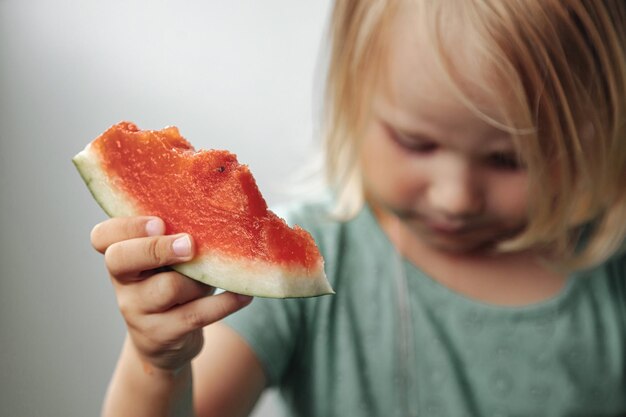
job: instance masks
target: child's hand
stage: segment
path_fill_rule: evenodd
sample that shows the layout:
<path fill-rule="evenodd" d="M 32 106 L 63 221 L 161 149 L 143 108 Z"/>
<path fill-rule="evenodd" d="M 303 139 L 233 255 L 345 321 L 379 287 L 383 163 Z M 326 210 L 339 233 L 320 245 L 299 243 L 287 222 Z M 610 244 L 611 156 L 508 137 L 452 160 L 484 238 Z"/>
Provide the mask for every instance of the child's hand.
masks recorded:
<path fill-rule="evenodd" d="M 166 268 L 170 265 L 190 260 L 194 251 L 193 242 L 188 234 L 164 236 L 164 223 L 160 219 L 152 217 L 127 217 L 110 219 L 95 226 L 91 233 L 91 241 L 94 248 L 105 255 L 105 262 L 114 286 L 119 307 L 126 322 L 131 340 L 145 365 L 151 365 L 164 370 L 175 370 L 181 368 L 200 352 L 203 343 L 202 328 L 219 320 L 245 306 L 251 301 L 251 297 L 228 293 L 212 296 L 214 289 Z"/>

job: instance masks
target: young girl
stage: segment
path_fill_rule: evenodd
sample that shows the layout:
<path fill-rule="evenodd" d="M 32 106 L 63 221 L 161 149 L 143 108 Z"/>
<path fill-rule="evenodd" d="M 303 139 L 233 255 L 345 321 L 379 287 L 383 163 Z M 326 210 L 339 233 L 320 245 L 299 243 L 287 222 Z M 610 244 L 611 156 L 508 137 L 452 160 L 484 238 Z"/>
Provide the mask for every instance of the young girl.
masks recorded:
<path fill-rule="evenodd" d="M 248 308 L 251 298 L 228 293 L 213 296 L 212 289 L 160 267 L 192 259 L 194 245 L 189 235 L 165 236 L 162 220 L 148 217 L 110 219 L 93 228 L 92 243 L 104 255 L 129 332 L 106 399 L 104 416 L 166 416 L 222 416 L 246 416 L 265 387 L 279 387 L 287 416 L 616 416 L 626 414 L 626 257 L 622 251 L 626 228 L 626 3 L 620 0 L 549 0 L 377 1 L 337 0 L 331 22 L 332 45 L 328 75 L 326 156 L 330 191 L 328 199 L 298 204 L 281 214 L 312 232 L 325 258 L 327 273 L 337 295 L 287 300 L 256 299 Z"/>

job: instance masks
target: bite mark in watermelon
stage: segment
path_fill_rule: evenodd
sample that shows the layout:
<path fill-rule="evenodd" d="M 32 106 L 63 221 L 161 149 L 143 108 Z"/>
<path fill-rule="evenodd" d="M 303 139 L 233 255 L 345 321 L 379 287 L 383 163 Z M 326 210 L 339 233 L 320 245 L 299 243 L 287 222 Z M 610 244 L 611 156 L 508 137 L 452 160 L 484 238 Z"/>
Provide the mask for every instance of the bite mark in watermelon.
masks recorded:
<path fill-rule="evenodd" d="M 285 221 L 269 210 L 248 167 L 239 163 L 234 154 L 219 150 L 197 150 L 179 134 L 177 127 L 168 127 L 159 131 L 141 130 L 131 122 L 122 122 L 109 128 L 72 159 L 95 199 L 109 216 L 156 215 L 164 220 L 167 234 L 188 233 L 193 236 L 198 251 L 191 261 L 173 266 L 174 269 L 189 277 L 222 289 L 242 294 L 274 298 L 307 297 L 334 293 L 325 276 L 323 260 L 311 234 L 299 227 L 290 228 Z"/>

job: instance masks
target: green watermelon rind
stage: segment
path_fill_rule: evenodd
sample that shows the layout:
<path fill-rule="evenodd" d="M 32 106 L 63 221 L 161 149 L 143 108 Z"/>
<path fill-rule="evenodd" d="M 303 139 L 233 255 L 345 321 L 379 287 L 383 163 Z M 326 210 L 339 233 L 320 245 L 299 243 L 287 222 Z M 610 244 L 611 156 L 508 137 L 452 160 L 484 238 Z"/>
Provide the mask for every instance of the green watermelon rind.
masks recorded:
<path fill-rule="evenodd" d="M 304 298 L 335 294 L 325 275 L 322 261 L 313 269 L 284 267 L 257 259 L 229 258 L 220 253 L 205 251 L 188 262 L 172 265 L 173 269 L 188 277 L 223 290 L 246 295 L 269 298 Z M 101 167 L 100 157 L 90 143 L 86 148 L 71 159 L 95 200 L 109 217 L 116 217 L 142 215 L 149 215 L 149 213 L 141 213 L 128 195 L 115 185 L 115 181 L 109 178 Z"/>

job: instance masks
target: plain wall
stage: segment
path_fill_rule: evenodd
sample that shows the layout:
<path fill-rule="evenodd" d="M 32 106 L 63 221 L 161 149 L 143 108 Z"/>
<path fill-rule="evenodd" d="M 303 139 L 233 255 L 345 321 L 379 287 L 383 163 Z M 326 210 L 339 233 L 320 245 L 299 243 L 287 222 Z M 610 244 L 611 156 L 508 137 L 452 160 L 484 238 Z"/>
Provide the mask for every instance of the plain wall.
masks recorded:
<path fill-rule="evenodd" d="M 319 91 L 318 57 L 329 6 L 329 1 L 249 0 L 131 1 L 111 0 L 0 0 L 0 335 L 2 382 L 0 393 L 0 416 L 97 416 L 125 332 L 101 257 L 89 245 L 89 231 L 106 217 L 91 196 L 71 162 L 71 157 L 110 125 L 127 119 L 148 130 L 175 124 L 197 148 L 223 148 L 237 153 L 241 162 L 249 165 L 269 203 L 277 204 L 289 198 L 282 191 L 295 168 L 306 162 L 314 146 L 314 100 Z M 276 411 L 272 398 L 267 396 L 255 415 L 274 416 Z"/>

